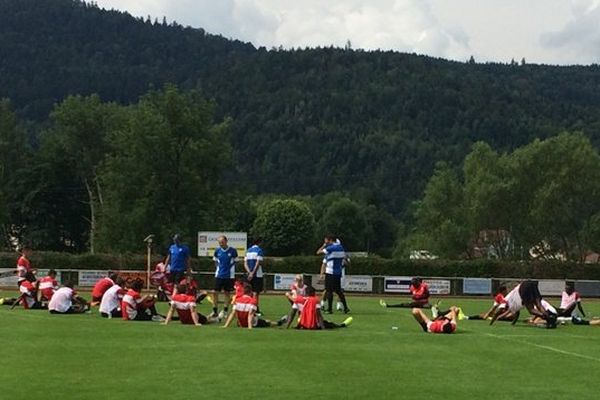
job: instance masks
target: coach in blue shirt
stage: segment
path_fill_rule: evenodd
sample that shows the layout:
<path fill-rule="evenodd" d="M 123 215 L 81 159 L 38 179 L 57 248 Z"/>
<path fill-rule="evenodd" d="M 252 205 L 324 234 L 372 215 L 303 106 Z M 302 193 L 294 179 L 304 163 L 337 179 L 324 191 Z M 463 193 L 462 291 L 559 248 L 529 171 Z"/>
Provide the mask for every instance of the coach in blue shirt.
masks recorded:
<path fill-rule="evenodd" d="M 215 262 L 215 282 L 213 294 L 213 310 L 212 317 L 216 317 L 218 310 L 218 293 L 223 291 L 225 299 L 223 311 L 217 316 L 222 319 L 227 317 L 228 310 L 228 306 L 230 303 L 230 293 L 233 289 L 235 276 L 235 266 L 238 258 L 238 254 L 236 249 L 228 246 L 228 241 L 226 236 L 220 236 L 218 239 L 219 247 L 214 251 L 213 259 Z"/>
<path fill-rule="evenodd" d="M 342 271 L 346 256 L 344 248 L 334 235 L 327 235 L 322 246 L 317 251 L 317 255 L 325 255 L 321 268 L 321 280 L 325 279 L 325 294 L 328 304 L 327 312 L 332 314 L 333 292 L 337 294 L 344 308 L 344 314 L 350 311 L 347 305 L 344 293 L 341 286 Z"/>
<path fill-rule="evenodd" d="M 169 266 L 169 281 L 177 285 L 184 278 L 186 273 L 191 271 L 191 253 L 189 247 L 186 245 L 181 243 L 181 235 L 175 234 L 173 238 L 173 244 L 170 246 L 167 257 L 165 261 L 165 265 Z"/>
<path fill-rule="evenodd" d="M 254 240 L 253 245 L 247 249 L 245 258 L 244 259 L 244 267 L 246 271 L 248 281 L 252 287 L 253 295 L 256 299 L 258 305 L 257 314 L 260 314 L 259 296 L 264 287 L 263 278 L 263 267 L 262 269 L 264 255 L 261 247 L 262 239 L 258 239 Z"/>

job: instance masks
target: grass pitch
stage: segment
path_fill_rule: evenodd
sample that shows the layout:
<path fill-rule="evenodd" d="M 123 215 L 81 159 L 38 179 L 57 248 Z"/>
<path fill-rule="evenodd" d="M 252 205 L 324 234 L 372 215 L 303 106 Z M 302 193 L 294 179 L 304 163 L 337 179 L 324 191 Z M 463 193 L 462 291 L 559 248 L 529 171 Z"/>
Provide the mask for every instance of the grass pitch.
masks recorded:
<path fill-rule="evenodd" d="M 279 399 L 283 398 L 384 399 L 392 398 L 467 399 L 499 398 L 506 399 L 597 399 L 600 370 L 600 327 L 561 325 L 557 330 L 545 330 L 520 323 L 514 327 L 501 321 L 491 328 L 485 321 L 461 321 L 455 335 L 425 335 L 406 309 L 382 309 L 375 298 L 349 297 L 354 323 L 349 328 L 332 331 L 299 331 L 274 328 L 249 331 L 238 328 L 222 329 L 216 326 L 184 326 L 176 322 L 166 326 L 151 322 L 128 322 L 102 319 L 97 313 L 81 315 L 56 316 L 44 311 L 9 310 L 7 306 L 0 306 L 0 337 L 4 340 L 0 352 L 0 398 L 9 400 L 26 399 L 159 399 L 210 398 Z M 287 312 L 287 303 L 282 296 L 263 296 L 261 304 L 266 317 L 275 319 Z M 460 304 L 467 314 L 484 312 L 492 300 L 471 300 L 445 299 L 443 305 Z M 600 315 L 600 302 L 586 302 L 584 306 L 588 315 Z M 345 315 L 338 313 L 326 318 L 340 323 Z M 201 311 L 207 313 L 210 304 L 202 304 Z"/>

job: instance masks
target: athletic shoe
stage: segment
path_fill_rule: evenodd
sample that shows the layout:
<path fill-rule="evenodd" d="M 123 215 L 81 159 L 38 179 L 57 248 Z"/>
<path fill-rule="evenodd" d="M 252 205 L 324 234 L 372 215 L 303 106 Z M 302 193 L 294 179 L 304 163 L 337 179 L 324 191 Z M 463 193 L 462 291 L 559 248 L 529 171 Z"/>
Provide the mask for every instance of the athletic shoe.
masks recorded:
<path fill-rule="evenodd" d="M 320 303 L 321 308 L 324 308 L 325 307 L 325 303 L 326 302 L 322 301 Z"/>
<path fill-rule="evenodd" d="M 381 307 L 387 308 L 385 307 L 387 307 L 387 303 L 382 299 L 380 299 L 379 303 Z"/>
<path fill-rule="evenodd" d="M 463 314 L 462 308 L 459 307 L 458 310 L 458 320 L 463 320 L 467 318 L 464 313 Z"/>
<path fill-rule="evenodd" d="M 438 317 L 439 311 L 437 304 L 431 307 L 431 310 L 433 319 L 436 319 Z"/>
<path fill-rule="evenodd" d="M 5 298 L 0 298 L 0 305 L 3 305 L 5 300 L 3 299 Z"/>
<path fill-rule="evenodd" d="M 279 319 L 277 323 L 278 326 L 280 326 L 286 323 L 288 319 L 288 317 L 289 316 L 285 315 Z"/>
<path fill-rule="evenodd" d="M 337 302 L 336 306 L 336 310 L 338 311 L 342 311 L 343 309 L 343 304 L 341 302 Z"/>
<path fill-rule="evenodd" d="M 215 319 L 218 318 L 218 314 L 217 313 L 213 311 L 211 314 L 209 314 L 207 318 L 211 318 Z"/>
<path fill-rule="evenodd" d="M 347 326 L 349 326 L 353 321 L 353 317 L 349 317 L 347 318 L 343 321 L 342 325 Z"/>
<path fill-rule="evenodd" d="M 218 314 L 218 319 L 221 320 L 225 319 L 227 318 L 227 314 L 224 310 L 222 311 Z"/>
<path fill-rule="evenodd" d="M 212 305 L 214 305 L 213 297 L 211 295 L 207 295 L 204 299 L 205 299 Z"/>
<path fill-rule="evenodd" d="M 157 322 L 164 322 L 165 320 L 165 318 L 159 315 L 156 315 L 152 316 L 152 321 Z"/>

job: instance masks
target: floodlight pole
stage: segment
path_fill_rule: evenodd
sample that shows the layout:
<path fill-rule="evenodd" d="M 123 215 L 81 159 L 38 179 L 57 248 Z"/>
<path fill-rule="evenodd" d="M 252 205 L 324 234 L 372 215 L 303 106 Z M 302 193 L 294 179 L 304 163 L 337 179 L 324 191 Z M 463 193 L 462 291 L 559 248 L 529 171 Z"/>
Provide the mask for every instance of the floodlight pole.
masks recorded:
<path fill-rule="evenodd" d="M 147 246 L 147 273 L 146 286 L 147 290 L 150 290 L 150 284 L 151 266 L 152 246 L 154 235 L 152 234 L 147 236 L 144 240 Z"/>

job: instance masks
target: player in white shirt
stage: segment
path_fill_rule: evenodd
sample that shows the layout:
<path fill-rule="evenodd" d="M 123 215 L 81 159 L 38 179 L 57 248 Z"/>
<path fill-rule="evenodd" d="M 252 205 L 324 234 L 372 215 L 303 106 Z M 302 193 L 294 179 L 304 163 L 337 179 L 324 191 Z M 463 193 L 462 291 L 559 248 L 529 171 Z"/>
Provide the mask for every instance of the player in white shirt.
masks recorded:
<path fill-rule="evenodd" d="M 121 307 L 121 303 L 123 296 L 127 293 L 127 289 L 123 288 L 124 284 L 124 280 L 122 278 L 118 277 L 114 285 L 105 292 L 102 298 L 99 309 L 101 316 L 105 318 L 120 318 L 122 315 Z"/>
<path fill-rule="evenodd" d="M 73 284 L 69 282 L 63 287 L 57 290 L 52 297 L 48 305 L 49 312 L 52 314 L 72 314 L 85 312 L 89 310 L 89 305 L 83 298 L 79 297 L 73 289 Z"/>
<path fill-rule="evenodd" d="M 537 281 L 525 280 L 515 287 L 505 298 L 506 303 L 498 307 L 491 320 L 490 325 L 492 325 L 497 319 L 504 318 L 508 315 L 513 315 L 513 325 L 517 322 L 520 315 L 520 311 L 525 307 L 532 316 L 541 318 L 546 321 L 548 327 L 552 328 L 556 327 L 557 315 L 545 309 L 542 304 L 542 297 L 539 290 Z"/>
<path fill-rule="evenodd" d="M 558 315 L 561 317 L 572 317 L 574 311 L 576 307 L 581 314 L 581 316 L 585 317 L 585 313 L 582 307 L 581 302 L 581 298 L 578 292 L 576 292 L 572 283 L 566 283 L 564 291 L 562 293 L 560 306 L 558 310 Z"/>

